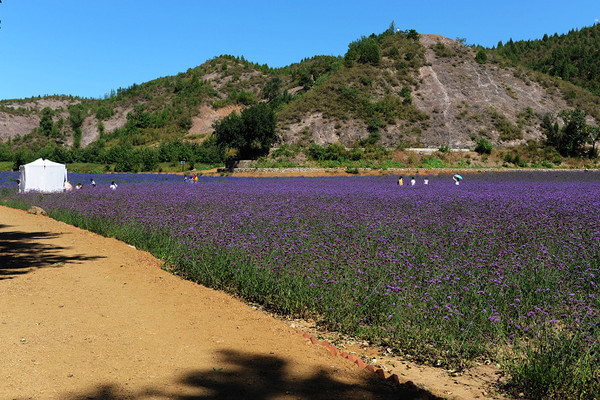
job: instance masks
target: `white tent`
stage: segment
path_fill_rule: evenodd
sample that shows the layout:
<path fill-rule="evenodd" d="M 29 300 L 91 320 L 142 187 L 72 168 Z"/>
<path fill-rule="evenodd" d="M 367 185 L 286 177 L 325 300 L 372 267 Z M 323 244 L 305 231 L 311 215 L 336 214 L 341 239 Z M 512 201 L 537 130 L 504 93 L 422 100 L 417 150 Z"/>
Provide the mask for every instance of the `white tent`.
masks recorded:
<path fill-rule="evenodd" d="M 20 174 L 19 192 L 35 191 L 46 192 L 63 192 L 64 184 L 67 180 L 67 170 L 65 165 L 40 158 L 28 164 L 19 166 Z"/>

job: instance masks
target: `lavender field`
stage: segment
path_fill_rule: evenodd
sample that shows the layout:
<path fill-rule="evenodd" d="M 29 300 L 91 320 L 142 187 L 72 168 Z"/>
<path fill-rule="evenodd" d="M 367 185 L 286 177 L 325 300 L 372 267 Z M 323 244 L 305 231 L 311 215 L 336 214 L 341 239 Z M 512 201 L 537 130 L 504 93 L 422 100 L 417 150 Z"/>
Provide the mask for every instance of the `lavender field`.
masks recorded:
<path fill-rule="evenodd" d="M 450 369 L 462 369 L 477 360 L 492 359 L 503 366 L 512 387 L 534 398 L 559 397 L 600 398 L 600 305 L 598 285 L 600 270 L 600 171 L 516 172 L 469 174 L 458 187 L 449 176 L 429 176 L 429 186 L 419 177 L 415 186 L 397 186 L 397 176 L 321 178 L 200 178 L 199 183 L 184 183 L 179 175 L 93 175 L 99 186 L 89 187 L 90 175 L 68 174 L 72 183 L 83 182 L 82 190 L 52 195 L 16 194 L 16 174 L 0 173 L 0 199 L 3 204 L 19 207 L 39 205 L 53 217 L 110 236 L 114 236 L 155 254 L 178 274 L 212 287 L 229 291 L 284 314 L 316 318 L 323 326 L 370 340 L 403 355 Z M 113 179 L 120 185 L 114 192 L 107 187 Z"/>

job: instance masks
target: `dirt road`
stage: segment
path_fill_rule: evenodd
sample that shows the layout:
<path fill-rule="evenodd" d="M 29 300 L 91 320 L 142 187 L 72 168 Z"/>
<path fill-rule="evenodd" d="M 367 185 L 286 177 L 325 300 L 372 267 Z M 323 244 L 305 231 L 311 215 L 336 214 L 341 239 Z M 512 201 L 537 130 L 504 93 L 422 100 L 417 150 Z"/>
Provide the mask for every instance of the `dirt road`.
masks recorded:
<path fill-rule="evenodd" d="M 280 321 L 230 296 L 181 279 L 160 269 L 160 261 L 149 254 L 117 240 L 103 237 L 48 218 L 0 206 L 0 399 L 94 399 L 98 400 L 137 399 L 419 399 L 451 398 L 465 400 L 502 397 L 489 389 L 495 380 L 497 369 L 484 365 L 460 375 L 450 376 L 442 370 L 384 356 L 377 349 L 345 342 L 337 350 L 361 356 L 385 367 L 387 378 L 391 373 L 399 377 L 400 384 L 391 384 L 376 375 L 302 336 L 303 332 L 336 340 L 335 334 L 320 332 L 307 321 L 296 321 L 296 326 Z"/>
<path fill-rule="evenodd" d="M 103 237 L 47 218 L 0 206 L 0 399 L 383 399 L 416 397 L 339 356 L 333 356 L 326 347 L 312 344 L 291 327 L 227 295 L 180 279 L 160 269 L 158 260 L 148 254 L 116 240 Z"/>

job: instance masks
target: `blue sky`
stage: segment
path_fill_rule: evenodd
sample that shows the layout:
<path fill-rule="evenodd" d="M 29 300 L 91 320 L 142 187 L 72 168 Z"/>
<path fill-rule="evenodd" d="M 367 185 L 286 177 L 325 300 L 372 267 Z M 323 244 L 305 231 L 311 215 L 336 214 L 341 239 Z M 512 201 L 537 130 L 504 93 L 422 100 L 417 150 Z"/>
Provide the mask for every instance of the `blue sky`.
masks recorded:
<path fill-rule="evenodd" d="M 3 0 L 0 7 L 0 99 L 26 98 L 39 95 L 68 94 L 76 96 L 100 98 L 114 89 L 185 71 L 221 54 L 243 55 L 248 60 L 273 67 L 281 67 L 315 55 L 344 55 L 349 43 L 365 35 L 384 32 L 393 20 L 400 29 L 415 29 L 418 33 L 438 34 L 451 38 L 466 38 L 468 44 L 478 44 L 488 47 L 494 46 L 500 41 L 542 38 L 543 34 L 566 33 L 571 29 L 591 26 L 600 19 L 600 1 L 596 0 L 506 0 L 502 2 L 479 0 L 460 1 L 438 0 L 406 1 L 399 0 L 295 1 L 239 0 L 217 1 L 185 0 Z"/>

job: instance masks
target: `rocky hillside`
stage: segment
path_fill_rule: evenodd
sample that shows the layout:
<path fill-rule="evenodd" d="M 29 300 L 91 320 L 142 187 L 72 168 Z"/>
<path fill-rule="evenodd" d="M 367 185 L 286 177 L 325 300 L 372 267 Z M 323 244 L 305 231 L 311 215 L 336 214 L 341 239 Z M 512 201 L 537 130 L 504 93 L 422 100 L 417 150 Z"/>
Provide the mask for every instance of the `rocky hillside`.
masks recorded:
<path fill-rule="evenodd" d="M 360 40 L 376 42 L 381 56 L 375 63 L 340 57 L 315 57 L 281 69 L 273 69 L 230 56 L 218 57 L 184 73 L 119 90 L 106 99 L 97 100 L 58 96 L 0 102 L 0 139 L 24 137 L 31 142 L 38 139 L 40 147 L 52 139 L 51 134 L 45 139 L 39 135 L 43 109 L 51 109 L 58 140 L 66 145 L 74 144 L 73 106 L 80 105 L 83 113 L 79 143 L 84 148 L 102 135 L 111 134 L 134 145 L 151 145 L 168 138 L 179 137 L 200 141 L 209 136 L 214 121 L 257 102 L 283 98 L 277 109 L 278 125 L 282 143 L 307 145 L 311 143 L 326 144 L 338 142 L 350 146 L 376 132 L 385 146 L 438 147 L 444 145 L 454 148 L 473 147 L 477 138 L 484 137 L 497 146 L 513 145 L 541 138 L 540 119 L 547 113 L 555 114 L 573 106 L 566 93 L 581 93 L 575 97 L 593 100 L 578 106 L 600 103 L 597 97 L 576 86 L 520 67 L 510 66 L 493 57 L 486 60 L 477 57 L 478 49 L 441 36 L 395 34 L 388 33 Z M 586 110 L 594 117 L 598 107 Z"/>
<path fill-rule="evenodd" d="M 447 145 L 451 147 L 472 147 L 474 139 L 482 136 L 492 140 L 497 145 L 511 145 L 541 137 L 540 118 L 547 113 L 556 114 L 560 111 L 569 107 L 561 92 L 553 87 L 547 88 L 532 80 L 527 74 L 513 67 L 503 68 L 493 63 L 481 64 L 475 61 L 475 50 L 464 46 L 456 41 L 438 36 L 423 36 L 420 41 L 426 49 L 427 64 L 419 69 L 419 84 L 415 96 L 415 105 L 431 117 L 421 136 L 426 145 Z"/>
<path fill-rule="evenodd" d="M 551 83 L 535 81 L 523 71 L 513 67 L 505 67 L 489 62 L 482 64 L 475 61 L 475 50 L 456 41 L 439 36 L 420 35 L 420 43 L 424 52 L 425 62 L 413 71 L 405 87 L 394 86 L 393 79 L 384 79 L 397 73 L 393 68 L 394 62 L 384 55 L 379 70 L 379 80 L 383 84 L 369 93 L 374 103 L 389 93 L 399 97 L 402 90 L 407 87 L 412 91 L 412 103 L 417 110 L 426 114 L 426 118 L 412 121 L 399 119 L 387 124 L 381 129 L 382 143 L 392 147 L 402 142 L 414 147 L 437 147 L 444 145 L 454 148 L 472 147 L 478 137 L 486 137 L 496 145 L 513 145 L 542 137 L 539 127 L 542 116 L 547 113 L 555 114 L 569 107 L 562 92 Z M 325 116 L 328 111 L 320 112 L 308 112 L 284 131 L 285 142 L 297 142 L 308 139 L 320 144 L 332 143 L 338 141 L 347 145 L 367 135 L 368 124 L 356 118 L 345 121 Z M 354 87 L 364 86 L 358 83 Z"/>

